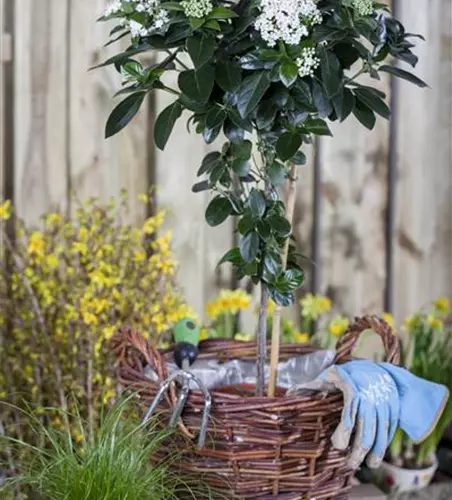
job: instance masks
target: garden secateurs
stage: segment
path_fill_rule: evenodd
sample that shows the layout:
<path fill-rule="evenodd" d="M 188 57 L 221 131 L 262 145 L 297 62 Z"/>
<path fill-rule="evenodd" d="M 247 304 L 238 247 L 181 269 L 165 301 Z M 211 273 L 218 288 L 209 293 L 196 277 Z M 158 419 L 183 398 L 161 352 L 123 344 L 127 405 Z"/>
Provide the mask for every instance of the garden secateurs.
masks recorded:
<path fill-rule="evenodd" d="M 179 369 L 168 376 L 168 377 L 162 384 L 156 396 L 150 406 L 143 420 L 143 424 L 148 421 L 156 409 L 172 382 L 179 382 L 181 389 L 175 407 L 171 416 L 169 425 L 172 426 L 177 424 L 182 413 L 189 395 L 190 387 L 190 382 L 194 382 L 203 394 L 205 402 L 203 415 L 198 440 L 198 448 L 204 448 L 211 407 L 211 395 L 202 381 L 192 373 L 188 371 L 189 367 L 196 359 L 199 351 L 198 346 L 200 335 L 199 327 L 192 321 L 188 319 L 184 319 L 176 324 L 174 328 L 174 337 L 176 345 L 174 353 L 174 359 Z"/>

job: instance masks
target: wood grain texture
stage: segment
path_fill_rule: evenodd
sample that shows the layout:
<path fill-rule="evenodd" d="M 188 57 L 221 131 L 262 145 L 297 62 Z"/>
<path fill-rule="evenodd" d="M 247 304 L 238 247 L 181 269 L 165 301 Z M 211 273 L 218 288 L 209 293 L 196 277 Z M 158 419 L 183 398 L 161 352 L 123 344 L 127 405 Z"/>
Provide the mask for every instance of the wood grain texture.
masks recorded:
<path fill-rule="evenodd" d="M 382 311 L 385 282 L 385 224 L 384 219 L 387 194 L 387 167 L 389 127 L 388 122 L 379 117 L 374 131 L 368 131 L 353 116 L 343 123 L 331 125 L 334 138 L 321 138 L 320 159 L 322 171 L 321 198 L 321 262 L 316 264 L 321 266 L 321 290 L 332 298 L 338 310 L 352 317 L 359 314 Z M 387 92 L 388 86 L 386 80 L 381 87 Z"/>
<path fill-rule="evenodd" d="M 450 0 L 417 0 L 415 10 L 410 0 L 400 0 L 400 16 L 410 32 L 422 33 L 427 41 L 418 45 L 417 53 L 420 60 L 415 72 L 429 84 L 430 89 L 421 89 L 404 82 L 399 83 L 399 99 L 397 108 L 398 160 L 398 180 L 395 260 L 396 268 L 395 298 L 397 315 L 401 317 L 414 312 L 441 294 L 452 296 L 452 120 L 452 12 Z"/>
<path fill-rule="evenodd" d="M 15 59 L 15 92 L 17 97 L 15 107 L 15 200 L 19 214 L 27 221 L 33 223 L 37 222 L 40 214 L 51 207 L 60 206 L 64 209 L 67 202 L 66 196 L 68 167 L 67 158 L 67 103 L 68 97 L 65 83 L 68 62 L 67 57 L 67 34 L 66 25 L 68 0 L 16 0 L 16 11 L 21 14 L 16 16 Z"/>
<path fill-rule="evenodd" d="M 108 0 L 94 0 L 87 2 L 70 2 L 70 27 L 68 35 L 70 40 L 69 58 L 70 62 L 68 87 L 70 95 L 69 106 L 69 127 L 70 149 L 69 154 L 71 191 L 76 198 L 83 200 L 93 195 L 105 200 L 111 197 L 117 197 L 123 188 L 127 189 L 131 204 L 130 219 L 138 222 L 144 218 L 144 206 L 136 201 L 138 193 L 147 191 L 149 187 L 147 176 L 147 115 L 145 107 L 127 128 L 115 137 L 105 140 L 104 135 L 105 123 L 109 113 L 119 100 L 112 101 L 112 96 L 120 87 L 120 77 L 112 67 L 89 71 L 90 68 L 117 52 L 119 44 L 102 49 L 112 25 L 95 21 L 104 10 Z"/>
<path fill-rule="evenodd" d="M 188 302 L 199 313 L 203 317 L 205 303 L 216 295 L 221 287 L 230 288 L 231 276 L 230 268 L 222 266 L 217 268 L 217 263 L 225 252 L 231 248 L 233 236 L 231 220 L 215 228 L 209 227 L 205 221 L 205 209 L 210 199 L 209 192 L 193 193 L 190 188 L 196 181 L 196 173 L 205 154 L 210 150 L 221 148 L 221 137 L 212 146 L 206 146 L 202 138 L 193 131 L 187 134 L 186 124 L 189 114 L 185 112 L 177 123 L 164 151 L 157 150 L 155 157 L 156 182 L 158 189 L 157 201 L 160 207 L 166 210 L 166 227 L 172 230 L 175 254 L 180 264 L 179 280 Z M 170 94 L 161 92 L 157 94 L 157 113 L 173 102 L 175 97 Z M 177 73 L 165 78 L 168 86 L 177 89 Z"/>

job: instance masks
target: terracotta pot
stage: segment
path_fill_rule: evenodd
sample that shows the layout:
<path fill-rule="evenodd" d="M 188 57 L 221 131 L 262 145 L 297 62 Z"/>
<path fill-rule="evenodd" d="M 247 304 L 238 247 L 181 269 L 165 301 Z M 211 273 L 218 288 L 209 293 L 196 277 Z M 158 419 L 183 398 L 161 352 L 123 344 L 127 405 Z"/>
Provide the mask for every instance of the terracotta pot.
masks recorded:
<path fill-rule="evenodd" d="M 389 492 L 399 492 L 416 491 L 427 487 L 430 483 L 438 467 L 438 462 L 435 456 L 434 462 L 430 467 L 422 469 L 407 469 L 396 466 L 386 462 L 383 462 L 380 468 L 374 472 L 379 485 Z"/>

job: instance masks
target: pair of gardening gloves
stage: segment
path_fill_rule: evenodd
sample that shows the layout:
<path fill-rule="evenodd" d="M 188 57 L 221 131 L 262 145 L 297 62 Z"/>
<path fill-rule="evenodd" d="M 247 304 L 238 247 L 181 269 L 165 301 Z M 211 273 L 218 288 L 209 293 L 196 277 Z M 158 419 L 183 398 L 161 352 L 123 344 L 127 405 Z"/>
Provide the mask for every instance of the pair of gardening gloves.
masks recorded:
<path fill-rule="evenodd" d="M 340 365 L 334 365 L 326 370 L 314 381 L 307 386 L 312 389 L 329 390 L 339 389 L 344 394 L 344 407 L 340 424 L 333 434 L 332 443 L 336 449 L 345 450 L 351 445 L 350 468 L 357 469 L 367 456 L 366 464 L 371 468 L 379 467 L 398 427 L 402 429 L 416 444 L 427 438 L 434 429 L 444 409 L 450 393 L 446 387 L 417 377 L 404 369 L 388 363 L 375 363 L 363 360 L 357 360 Z"/>

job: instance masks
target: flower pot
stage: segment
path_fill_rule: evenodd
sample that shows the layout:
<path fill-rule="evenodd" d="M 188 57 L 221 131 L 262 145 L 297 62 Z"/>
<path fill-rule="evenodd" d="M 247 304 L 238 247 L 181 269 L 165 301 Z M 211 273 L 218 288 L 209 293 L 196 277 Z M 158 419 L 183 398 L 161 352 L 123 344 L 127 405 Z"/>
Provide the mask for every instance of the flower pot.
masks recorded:
<path fill-rule="evenodd" d="M 427 487 L 430 483 L 438 467 L 438 462 L 435 456 L 433 465 L 426 468 L 420 469 L 408 469 L 396 466 L 387 462 L 383 462 L 380 468 L 375 473 L 378 482 L 387 492 L 401 492 L 416 491 Z"/>

